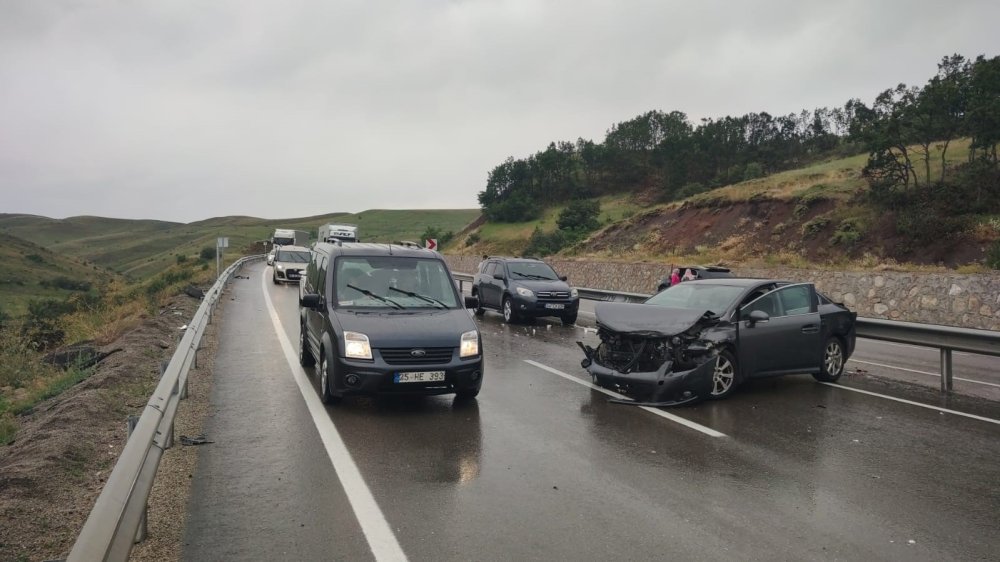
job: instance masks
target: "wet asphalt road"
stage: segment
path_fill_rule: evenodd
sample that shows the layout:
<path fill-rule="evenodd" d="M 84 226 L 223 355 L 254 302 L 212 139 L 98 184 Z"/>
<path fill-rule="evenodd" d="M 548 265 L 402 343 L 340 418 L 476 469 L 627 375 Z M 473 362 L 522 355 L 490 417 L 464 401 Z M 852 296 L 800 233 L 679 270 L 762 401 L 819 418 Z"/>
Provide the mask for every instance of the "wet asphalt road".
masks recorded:
<path fill-rule="evenodd" d="M 478 400 L 464 405 L 444 396 L 414 400 L 350 399 L 319 414 L 333 422 L 403 555 L 414 560 L 471 559 L 880 559 L 903 560 L 995 559 L 1000 547 L 1000 425 L 815 383 L 810 376 L 750 382 L 730 399 L 669 412 L 725 435 L 717 438 L 634 407 L 610 404 L 605 396 L 550 371 L 555 370 L 585 383 L 576 339 L 596 337 L 580 328 L 552 325 L 506 326 L 496 313 L 480 318 L 486 361 L 484 388 Z M 211 417 L 205 430 L 215 443 L 201 448 L 185 537 L 185 560 L 372 559 L 363 526 L 373 514 L 355 512 L 306 405 L 274 329 L 263 291 L 268 290 L 285 338 L 297 344 L 297 287 L 271 286 L 269 269 L 256 265 L 248 280 L 235 281 L 221 329 Z M 850 376 L 843 385 L 1000 420 L 998 404 L 967 397 L 940 398 L 934 391 Z"/>

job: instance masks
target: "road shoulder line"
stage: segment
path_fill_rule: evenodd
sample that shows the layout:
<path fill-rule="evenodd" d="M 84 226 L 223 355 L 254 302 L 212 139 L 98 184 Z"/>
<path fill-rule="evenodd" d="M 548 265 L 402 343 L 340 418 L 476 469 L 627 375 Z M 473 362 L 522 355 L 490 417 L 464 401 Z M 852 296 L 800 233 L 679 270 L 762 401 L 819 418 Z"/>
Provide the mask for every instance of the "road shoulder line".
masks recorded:
<path fill-rule="evenodd" d="M 985 417 L 931 405 L 868 391 L 838 384 L 826 382 L 820 382 L 820 384 L 836 388 L 864 394 L 902 403 L 916 406 L 941 412 L 969 418 L 1000 425 L 1000 420 Z"/>
<path fill-rule="evenodd" d="M 647 406 L 637 406 L 641 409 L 684 426 L 713 437 L 726 437 L 726 435 L 708 427 L 696 423 L 681 417 L 659 409 Z M 532 360 L 523 360 L 527 363 L 538 368 L 549 372 L 581 385 L 615 398 L 624 399 L 628 400 L 628 398 L 620 394 L 601 387 L 548 366 Z"/>
<path fill-rule="evenodd" d="M 342 439 L 311 384 L 304 370 L 298 363 L 298 355 L 285 333 L 268 291 L 267 275 L 261 274 L 262 288 L 268 312 L 291 373 L 299 389 L 340 482 L 376 560 L 403 561 L 407 558 Z"/>

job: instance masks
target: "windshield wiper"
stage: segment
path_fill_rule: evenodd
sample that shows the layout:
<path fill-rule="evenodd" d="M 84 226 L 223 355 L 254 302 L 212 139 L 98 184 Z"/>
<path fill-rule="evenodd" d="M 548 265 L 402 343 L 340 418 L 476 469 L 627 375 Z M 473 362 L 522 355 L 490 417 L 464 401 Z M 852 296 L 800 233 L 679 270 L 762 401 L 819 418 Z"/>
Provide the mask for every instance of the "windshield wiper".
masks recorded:
<path fill-rule="evenodd" d="M 518 275 L 525 278 L 539 280 L 555 280 L 547 277 L 534 274 L 527 274 L 519 272 L 512 272 Z"/>
<path fill-rule="evenodd" d="M 352 284 L 347 284 L 346 287 L 353 289 L 359 292 L 368 297 L 373 298 L 391 305 L 398 309 L 405 309 L 406 307 L 402 306 L 397 302 L 393 300 L 376 294 L 366 289 L 361 288 L 356 286 Z"/>
<path fill-rule="evenodd" d="M 434 304 L 439 308 L 447 309 L 448 307 L 446 304 L 439 300 L 432 297 L 409 291 L 390 286 L 389 290 L 398 292 L 411 297 L 418 298 L 427 302 Z"/>

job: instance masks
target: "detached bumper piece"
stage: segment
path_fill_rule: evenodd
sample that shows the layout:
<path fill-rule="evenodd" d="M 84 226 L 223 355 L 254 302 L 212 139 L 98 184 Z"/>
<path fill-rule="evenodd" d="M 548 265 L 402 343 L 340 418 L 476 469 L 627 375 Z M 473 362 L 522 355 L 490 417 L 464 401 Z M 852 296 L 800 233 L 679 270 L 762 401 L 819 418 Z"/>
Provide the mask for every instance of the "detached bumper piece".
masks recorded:
<path fill-rule="evenodd" d="M 581 363 L 591 376 L 596 385 L 628 396 L 632 400 L 612 399 L 611 403 L 643 406 L 664 407 L 680 406 L 696 402 L 709 396 L 713 387 L 713 376 L 716 362 L 714 355 L 693 369 L 676 372 L 672 371 L 673 361 L 666 361 L 655 371 L 635 372 L 623 373 L 600 365 L 593 360 L 595 350 L 580 344 L 587 357 Z"/>

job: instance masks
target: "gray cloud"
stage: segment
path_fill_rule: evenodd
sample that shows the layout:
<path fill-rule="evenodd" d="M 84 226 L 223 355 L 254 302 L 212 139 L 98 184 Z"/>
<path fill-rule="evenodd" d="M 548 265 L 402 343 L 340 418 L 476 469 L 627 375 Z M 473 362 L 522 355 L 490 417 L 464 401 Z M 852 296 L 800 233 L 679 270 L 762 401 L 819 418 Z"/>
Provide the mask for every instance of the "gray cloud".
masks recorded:
<path fill-rule="evenodd" d="M 683 110 L 693 119 L 757 111 L 781 114 L 819 106 L 838 105 L 855 96 L 869 102 L 878 91 L 901 82 L 921 84 L 933 74 L 938 58 L 951 53 L 996 55 L 999 45 L 992 23 L 1000 20 L 997 2 L 793 2 L 533 1 L 291 1 L 268 4 L 241 2 L 0 1 L 0 210 L 61 217 L 82 214 L 189 221 L 228 214 L 285 217 L 374 208 L 474 207 L 488 170 L 510 155 L 525 156 L 554 140 L 601 139 L 609 125 L 650 109 Z"/>

